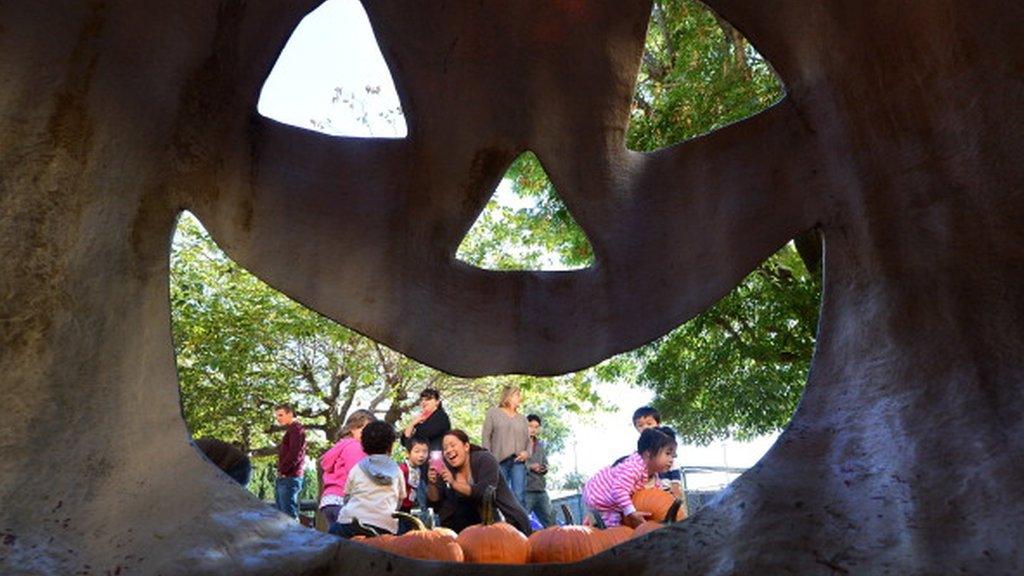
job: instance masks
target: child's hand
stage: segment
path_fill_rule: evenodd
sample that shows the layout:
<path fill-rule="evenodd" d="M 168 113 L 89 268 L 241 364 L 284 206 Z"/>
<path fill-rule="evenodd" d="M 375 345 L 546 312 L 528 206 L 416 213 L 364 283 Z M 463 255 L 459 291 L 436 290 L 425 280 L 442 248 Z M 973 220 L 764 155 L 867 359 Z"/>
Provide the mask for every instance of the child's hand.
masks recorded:
<path fill-rule="evenodd" d="M 634 511 L 634 512 L 623 517 L 623 523 L 628 526 L 634 528 L 638 527 L 641 524 L 650 516 L 649 512 Z"/>

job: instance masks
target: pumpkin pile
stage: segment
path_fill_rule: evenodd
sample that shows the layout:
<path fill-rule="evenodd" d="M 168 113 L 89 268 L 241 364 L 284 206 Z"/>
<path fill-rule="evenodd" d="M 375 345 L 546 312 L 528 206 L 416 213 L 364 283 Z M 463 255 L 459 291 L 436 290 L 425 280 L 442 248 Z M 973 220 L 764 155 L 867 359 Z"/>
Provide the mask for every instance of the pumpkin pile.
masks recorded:
<path fill-rule="evenodd" d="M 414 529 L 400 536 L 377 535 L 367 528 L 365 534 L 354 538 L 367 545 L 399 555 L 415 559 L 488 564 L 569 563 L 582 560 L 625 542 L 686 518 L 682 501 L 659 489 L 639 490 L 633 497 L 634 506 L 640 511 L 650 513 L 649 519 L 636 529 L 626 526 L 605 527 L 600 515 L 594 517 L 595 526 L 576 525 L 567 507 L 563 505 L 562 510 L 567 522 L 565 526 L 553 526 L 536 531 L 528 538 L 510 524 L 496 520 L 494 488 L 489 488 L 485 493 L 482 511 L 483 523 L 468 527 L 459 534 L 445 528 L 428 529 L 418 517 L 397 511 L 393 516 L 413 523 Z"/>

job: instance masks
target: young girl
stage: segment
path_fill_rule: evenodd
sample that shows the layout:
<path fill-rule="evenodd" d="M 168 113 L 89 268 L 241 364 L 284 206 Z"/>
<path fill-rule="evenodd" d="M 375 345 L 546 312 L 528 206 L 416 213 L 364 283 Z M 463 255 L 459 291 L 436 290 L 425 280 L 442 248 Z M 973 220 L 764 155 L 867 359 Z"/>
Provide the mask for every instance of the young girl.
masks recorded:
<path fill-rule="evenodd" d="M 631 501 L 631 496 L 637 491 L 645 487 L 652 478 L 671 469 L 674 461 L 677 444 L 672 429 L 663 427 L 643 429 L 637 445 L 637 451 L 616 464 L 602 469 L 585 484 L 583 491 L 583 502 L 592 510 L 600 515 L 607 526 L 626 525 L 636 527 L 645 520 L 645 514 L 637 511 Z"/>
<path fill-rule="evenodd" d="M 375 416 L 367 410 L 359 409 L 350 414 L 342 428 L 340 440 L 319 459 L 323 473 L 322 477 L 323 487 L 319 507 L 329 526 L 337 520 L 338 513 L 344 501 L 345 485 L 348 475 L 357 462 L 366 456 L 361 444 L 362 431 L 367 424 L 376 420 Z"/>

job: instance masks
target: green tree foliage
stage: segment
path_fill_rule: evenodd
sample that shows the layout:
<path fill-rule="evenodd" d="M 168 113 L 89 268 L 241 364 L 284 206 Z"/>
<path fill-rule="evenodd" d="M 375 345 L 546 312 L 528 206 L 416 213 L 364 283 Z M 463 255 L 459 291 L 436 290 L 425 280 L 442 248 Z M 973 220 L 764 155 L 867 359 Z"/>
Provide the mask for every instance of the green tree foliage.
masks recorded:
<path fill-rule="evenodd" d="M 686 441 L 705 442 L 730 435 L 742 438 L 776 430 L 787 422 L 801 394 L 814 344 L 820 289 L 818 238 L 812 233 L 784 247 L 749 275 L 733 292 L 710 309 L 654 343 L 596 367 L 595 376 L 614 381 L 634 380 L 655 391 L 655 404 Z M 751 116 L 774 104 L 783 96 L 783 89 L 770 67 L 738 31 L 697 2 L 690 0 L 655 0 L 636 90 L 626 144 L 633 150 L 647 151 L 669 146 Z M 590 245 L 560 200 L 535 156 L 524 153 L 508 171 L 519 206 L 500 206 L 493 198 L 463 244 L 460 257 L 474 264 L 498 269 L 589 266 L 594 261 Z"/>
<path fill-rule="evenodd" d="M 347 414 L 357 408 L 368 408 L 389 423 L 402 426 L 417 408 L 419 392 L 428 386 L 439 389 L 454 424 L 478 438 L 486 409 L 496 403 L 503 385 L 514 384 L 524 388 L 524 410 L 536 411 L 557 424 L 570 412 L 585 413 L 602 405 L 592 386 L 593 379 L 584 374 L 550 378 L 509 377 L 476 379 L 457 378 L 427 367 L 312 312 L 264 284 L 225 256 L 193 216 L 186 214 L 180 219 L 172 250 L 171 267 L 172 322 L 177 358 L 183 413 L 193 437 L 212 436 L 241 445 L 259 456 L 270 457 L 281 433 L 273 426 L 273 405 L 284 402 L 292 403 L 310 434 L 310 455 L 316 457 L 335 440 Z M 257 461 L 252 490 L 266 497 L 269 493 L 264 476 L 273 475 L 272 464 Z M 568 428 L 555 424 L 546 431 L 551 447 L 562 446 Z"/>

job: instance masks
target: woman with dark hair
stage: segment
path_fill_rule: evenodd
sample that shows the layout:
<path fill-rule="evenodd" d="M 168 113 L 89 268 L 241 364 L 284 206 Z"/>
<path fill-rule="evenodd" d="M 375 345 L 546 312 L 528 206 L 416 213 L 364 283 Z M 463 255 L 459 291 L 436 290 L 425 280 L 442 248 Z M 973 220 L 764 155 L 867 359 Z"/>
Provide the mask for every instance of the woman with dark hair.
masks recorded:
<path fill-rule="evenodd" d="M 432 466 L 428 470 L 427 499 L 437 507 L 441 525 L 458 532 L 472 525 L 481 523 L 484 495 L 491 486 L 495 489 L 495 506 L 504 516 L 506 521 L 528 536 L 531 531 L 527 515 L 502 477 L 497 460 L 490 452 L 469 442 L 468 436 L 464 431 L 455 429 L 444 434 L 442 442 L 445 464 L 439 470 Z"/>
<path fill-rule="evenodd" d="M 431 388 L 426 388 L 420 393 L 419 402 L 421 411 L 404 430 L 401 441 L 407 448 L 413 437 L 419 437 L 427 440 L 429 450 L 434 451 L 442 450 L 441 445 L 443 436 L 451 427 L 450 420 L 442 404 L 438 390 Z"/>
<path fill-rule="evenodd" d="M 451 422 L 441 402 L 439 391 L 433 388 L 425 388 L 419 396 L 420 412 L 404 430 L 400 439 L 401 443 L 407 450 L 411 449 L 412 438 L 421 438 L 427 441 L 429 452 L 438 453 L 442 451 L 442 437 L 451 427 Z M 426 486 L 427 467 L 425 463 L 420 469 L 420 480 L 416 495 L 417 504 L 423 515 L 427 509 Z"/>

